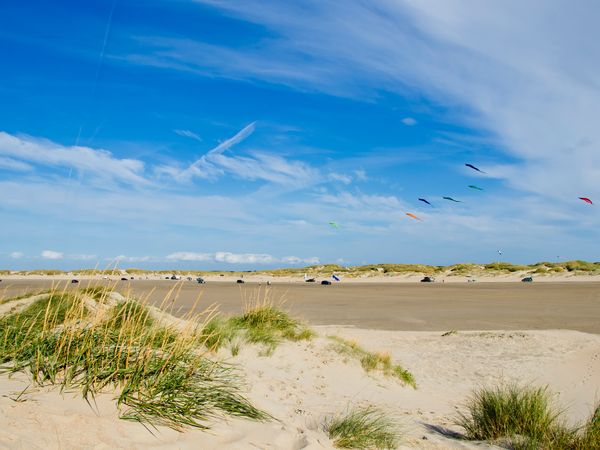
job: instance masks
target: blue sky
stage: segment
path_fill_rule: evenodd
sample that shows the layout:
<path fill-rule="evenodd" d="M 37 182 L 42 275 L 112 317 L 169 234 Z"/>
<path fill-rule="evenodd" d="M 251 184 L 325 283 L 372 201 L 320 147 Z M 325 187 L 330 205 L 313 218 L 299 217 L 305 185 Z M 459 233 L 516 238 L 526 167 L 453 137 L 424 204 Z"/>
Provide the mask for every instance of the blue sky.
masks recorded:
<path fill-rule="evenodd" d="M 104 266 L 116 261 L 126 267 L 245 269 L 325 263 L 419 262 L 423 263 L 486 262 L 499 259 L 521 262 L 564 259 L 600 259 L 600 215 L 597 207 L 579 201 L 580 195 L 600 200 L 599 53 L 597 24 L 600 8 L 596 2 L 534 1 L 479 2 L 463 0 L 437 1 L 306 1 L 298 2 L 238 0 L 160 1 L 108 0 L 104 1 L 8 2 L 0 15 L 0 219 L 0 266 L 17 269 Z M 484 169 L 484 175 L 463 166 L 468 162 Z M 443 195 L 461 199 L 461 204 L 442 200 Z M 424 219 L 420 222 L 406 216 L 407 211 Z M 433 207 L 416 200 L 426 197 Z"/>

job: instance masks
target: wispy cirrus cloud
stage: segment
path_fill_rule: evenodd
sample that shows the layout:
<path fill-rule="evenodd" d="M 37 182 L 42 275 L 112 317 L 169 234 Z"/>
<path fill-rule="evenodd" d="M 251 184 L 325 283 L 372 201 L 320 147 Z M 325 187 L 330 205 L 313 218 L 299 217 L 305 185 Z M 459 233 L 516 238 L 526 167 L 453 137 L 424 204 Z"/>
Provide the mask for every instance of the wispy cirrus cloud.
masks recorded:
<path fill-rule="evenodd" d="M 135 62 L 190 71 L 198 74 L 281 84 L 305 91 L 316 91 L 360 99 L 375 99 L 380 92 L 392 92 L 397 95 L 424 96 L 449 110 L 454 121 L 489 133 L 491 144 L 517 159 L 513 164 L 515 168 L 504 180 L 514 188 L 544 196 L 551 192 L 567 202 L 581 192 L 600 197 L 600 151 L 600 134 L 595 119 L 600 111 L 600 94 L 594 74 L 600 70 L 598 49 L 589 43 L 596 41 L 596 22 L 600 8 L 595 2 L 585 2 L 585 7 L 571 9 L 558 1 L 533 1 L 524 6 L 515 0 L 483 5 L 466 0 L 451 0 L 441 5 L 436 0 L 410 1 L 339 2 L 314 0 L 292 5 L 272 0 L 233 0 L 229 1 L 195 0 L 235 18 L 260 25 L 268 31 L 268 37 L 240 46 L 213 45 L 188 39 L 151 37 L 144 38 L 145 58 Z M 405 119 L 405 126 L 414 124 L 410 117 Z M 513 15 L 516 7 L 523 12 L 517 16 Z"/>
<path fill-rule="evenodd" d="M 194 132 L 190 130 L 184 129 L 177 129 L 173 130 L 176 134 L 183 137 L 187 137 L 193 139 L 197 141 L 202 142 L 202 139 L 199 135 Z"/>
<path fill-rule="evenodd" d="M 128 184 L 143 185 L 150 184 L 144 176 L 144 164 L 141 160 L 116 158 L 112 153 L 106 150 L 79 146 L 65 146 L 48 140 L 26 136 L 16 136 L 0 131 L 0 157 L 9 158 L 14 161 L 13 169 L 21 170 L 36 165 L 74 169 L 93 177 L 104 180 L 116 181 Z"/>

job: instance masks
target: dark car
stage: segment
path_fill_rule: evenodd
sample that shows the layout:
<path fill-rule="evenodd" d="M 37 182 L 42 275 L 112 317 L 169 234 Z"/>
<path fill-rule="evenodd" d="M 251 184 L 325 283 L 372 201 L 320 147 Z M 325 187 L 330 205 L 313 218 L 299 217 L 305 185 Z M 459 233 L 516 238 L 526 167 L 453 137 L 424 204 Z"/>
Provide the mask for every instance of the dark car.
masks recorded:
<path fill-rule="evenodd" d="M 205 280 L 201 277 L 197 277 L 199 278 L 196 278 L 197 283 L 202 284 L 206 283 L 205 282 Z"/>
<path fill-rule="evenodd" d="M 239 279 L 235 282 L 239 284 L 245 283 L 246 282 L 242 279 Z"/>
<path fill-rule="evenodd" d="M 322 280 L 321 283 L 321 285 L 331 285 L 332 283 L 331 281 L 327 280 Z"/>
<path fill-rule="evenodd" d="M 309 278 L 304 280 L 306 281 L 304 282 L 314 283 L 316 281 L 315 278 Z"/>
<path fill-rule="evenodd" d="M 420 282 L 429 283 L 435 282 L 435 279 L 431 277 L 426 276 L 425 278 L 424 276 L 424 278 L 420 280 Z"/>
<path fill-rule="evenodd" d="M 124 277 L 123 278 L 122 276 L 121 281 L 128 281 L 128 279 Z"/>
<path fill-rule="evenodd" d="M 523 282 L 533 282 L 533 278 L 531 277 L 526 277 L 521 280 Z"/>
<path fill-rule="evenodd" d="M 76 279 L 72 279 L 71 282 L 72 283 L 78 283 L 80 282 Z"/>

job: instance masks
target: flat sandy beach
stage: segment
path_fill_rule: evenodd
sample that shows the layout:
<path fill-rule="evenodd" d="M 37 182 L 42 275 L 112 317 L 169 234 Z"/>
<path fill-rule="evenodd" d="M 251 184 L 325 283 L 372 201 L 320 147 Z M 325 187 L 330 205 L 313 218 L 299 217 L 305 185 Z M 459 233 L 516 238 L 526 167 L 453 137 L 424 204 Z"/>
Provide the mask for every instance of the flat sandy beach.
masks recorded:
<path fill-rule="evenodd" d="M 234 280 L 209 282 L 201 285 L 191 281 L 151 280 L 135 280 L 110 282 L 118 291 L 129 292 L 138 297 L 148 297 L 151 304 L 159 305 L 169 296 L 168 305 L 176 316 L 186 315 L 195 304 L 201 310 L 215 304 L 223 314 L 236 314 L 242 311 L 246 299 L 267 294 L 276 302 L 284 301 L 285 308 L 313 325 L 346 325 L 368 329 L 418 331 L 478 330 L 527 330 L 567 329 L 600 334 L 600 281 L 570 281 L 534 283 L 507 282 L 475 283 L 409 283 L 367 282 L 341 283 L 328 286 L 297 282 L 293 283 L 277 282 L 268 287 L 265 283 L 249 282 L 239 286 Z M 50 288 L 53 284 L 70 289 L 74 287 L 67 281 L 32 279 L 4 279 L 0 285 L 0 297 L 9 297 Z M 81 286 L 110 283 L 102 280 L 81 280 Z"/>

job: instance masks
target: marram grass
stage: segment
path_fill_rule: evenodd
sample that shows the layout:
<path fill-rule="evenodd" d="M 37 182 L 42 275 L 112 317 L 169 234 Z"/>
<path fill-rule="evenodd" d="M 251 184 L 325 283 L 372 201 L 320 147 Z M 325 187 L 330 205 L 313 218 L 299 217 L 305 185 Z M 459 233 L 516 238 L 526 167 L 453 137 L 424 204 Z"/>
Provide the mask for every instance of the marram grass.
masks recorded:
<path fill-rule="evenodd" d="M 481 389 L 474 392 L 467 402 L 466 413 L 461 413 L 456 422 L 465 429 L 466 439 L 502 442 L 516 450 L 533 450 L 544 449 L 567 450 L 600 450 L 600 405 L 597 406 L 593 415 L 585 424 L 579 427 L 568 427 L 561 419 L 561 413 L 552 403 L 550 395 L 546 387 L 533 387 L 511 384 L 505 386 Z"/>
<path fill-rule="evenodd" d="M 386 376 L 391 376 L 396 378 L 406 384 L 416 388 L 416 382 L 413 375 L 399 364 L 393 364 L 391 357 L 388 353 L 374 352 L 369 352 L 358 345 L 356 342 L 344 339 L 338 336 L 328 336 L 334 343 L 332 346 L 333 350 L 340 354 L 359 360 L 364 370 L 368 372 L 373 371 L 380 371 Z"/>
<path fill-rule="evenodd" d="M 40 385 L 51 384 L 66 388 L 78 388 L 86 400 L 105 389 L 116 392 L 122 418 L 152 425 L 164 425 L 178 430 L 186 426 L 206 428 L 212 418 L 227 415 L 245 417 L 258 420 L 267 419 L 267 414 L 253 407 L 240 393 L 241 380 L 232 367 L 210 361 L 198 343 L 198 330 L 202 328 L 201 323 L 190 319 L 188 329 L 176 330 L 163 326 L 154 319 L 145 305 L 130 300 L 109 306 L 98 301 L 92 312 L 88 307 L 91 298 L 78 291 L 74 293 L 54 292 L 46 299 L 36 301 L 23 310 L 0 318 L 0 372 L 29 372 L 34 382 Z"/>
<path fill-rule="evenodd" d="M 336 447 L 341 448 L 366 449 L 393 449 L 397 448 L 400 438 L 400 433 L 397 424 L 392 420 L 383 412 L 373 407 L 367 407 L 365 408 L 357 408 L 343 415 L 329 419 L 325 423 L 324 428 Z"/>
<path fill-rule="evenodd" d="M 205 344 L 208 348 L 214 351 L 228 344 L 233 354 L 238 354 L 242 343 L 262 344 L 266 348 L 261 354 L 270 355 L 279 344 L 285 340 L 293 341 L 310 340 L 315 333 L 299 321 L 275 306 L 266 296 L 263 300 L 247 302 L 244 313 L 239 316 L 234 316 L 226 319 L 219 316 L 212 318 L 205 326 L 202 333 Z"/>

